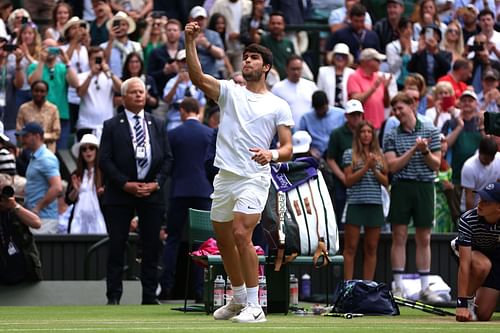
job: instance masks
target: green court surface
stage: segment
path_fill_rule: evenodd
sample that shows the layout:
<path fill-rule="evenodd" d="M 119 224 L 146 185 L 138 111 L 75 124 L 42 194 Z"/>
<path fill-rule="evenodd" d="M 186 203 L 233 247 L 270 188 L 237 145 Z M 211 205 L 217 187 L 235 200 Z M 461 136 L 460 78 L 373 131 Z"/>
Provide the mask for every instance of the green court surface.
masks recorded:
<path fill-rule="evenodd" d="M 253 324 L 236 324 L 226 321 L 216 321 L 210 316 L 200 313 L 186 313 L 170 310 L 180 305 L 167 304 L 159 306 L 82 306 L 38 307 L 0 307 L 0 332 L 123 332 L 127 333 L 138 332 L 212 332 L 216 333 L 233 332 L 255 332 L 260 333 L 283 332 L 289 333 L 300 332 L 310 332 L 314 333 L 327 332 L 368 332 L 372 333 L 385 332 L 391 333 L 402 332 L 431 332 L 448 333 L 500 332 L 500 313 L 497 313 L 492 322 L 456 323 L 454 317 L 441 317 L 406 308 L 401 308 L 402 315 L 393 317 L 367 317 L 348 319 L 317 316 L 303 316 L 276 314 L 269 315 L 267 323 Z"/>

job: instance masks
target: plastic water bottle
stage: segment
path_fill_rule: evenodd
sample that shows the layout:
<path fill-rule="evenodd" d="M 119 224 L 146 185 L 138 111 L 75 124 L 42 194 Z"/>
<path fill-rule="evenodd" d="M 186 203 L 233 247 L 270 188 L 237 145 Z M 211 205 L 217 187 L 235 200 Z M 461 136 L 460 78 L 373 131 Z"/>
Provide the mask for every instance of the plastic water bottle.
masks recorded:
<path fill-rule="evenodd" d="M 214 281 L 214 295 L 213 300 L 214 310 L 218 309 L 219 308 L 224 305 L 224 301 L 225 283 L 224 279 L 222 275 L 217 275 L 216 279 Z"/>
<path fill-rule="evenodd" d="M 297 277 L 293 274 L 291 274 L 290 277 L 289 288 L 290 286 L 290 307 L 293 308 L 297 308 L 299 303 L 298 301 L 299 289 L 298 281 Z"/>
<path fill-rule="evenodd" d="M 260 276 L 259 278 L 258 287 L 259 285 L 259 290 L 258 294 L 259 304 L 262 308 L 262 309 L 266 315 L 267 313 L 267 291 L 266 276 Z"/>
<path fill-rule="evenodd" d="M 229 277 L 228 275 L 226 284 L 225 300 L 225 304 L 227 304 L 232 300 L 233 296 L 233 291 L 231 282 Z"/>
<path fill-rule="evenodd" d="M 300 298 L 300 299 L 304 300 L 308 300 L 311 296 L 311 276 L 308 274 L 306 273 L 302 275 L 301 279 Z"/>

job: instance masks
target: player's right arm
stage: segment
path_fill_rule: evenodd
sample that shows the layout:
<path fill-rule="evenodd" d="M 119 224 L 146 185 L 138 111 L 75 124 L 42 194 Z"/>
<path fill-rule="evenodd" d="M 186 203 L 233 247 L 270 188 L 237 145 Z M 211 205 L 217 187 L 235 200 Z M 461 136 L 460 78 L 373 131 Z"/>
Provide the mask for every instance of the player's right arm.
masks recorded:
<path fill-rule="evenodd" d="M 465 299 L 469 297 L 468 290 L 470 275 L 472 259 L 472 250 L 470 246 L 465 246 L 459 245 L 459 260 L 458 283 L 458 298 L 462 298 Z M 456 321 L 471 321 L 471 314 L 467 307 L 456 307 Z"/>
<path fill-rule="evenodd" d="M 200 26 L 195 22 L 190 22 L 185 27 L 186 58 L 189 75 L 192 83 L 204 92 L 207 97 L 217 102 L 220 94 L 220 83 L 213 77 L 203 73 L 196 49 L 196 39 L 201 30 Z"/>

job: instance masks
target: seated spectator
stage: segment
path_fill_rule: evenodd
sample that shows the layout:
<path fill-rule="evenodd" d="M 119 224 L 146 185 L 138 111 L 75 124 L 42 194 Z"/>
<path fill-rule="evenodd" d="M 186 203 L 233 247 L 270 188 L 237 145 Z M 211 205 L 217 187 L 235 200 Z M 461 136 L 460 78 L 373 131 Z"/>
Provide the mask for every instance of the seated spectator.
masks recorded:
<path fill-rule="evenodd" d="M 42 279 L 41 270 L 41 264 L 36 246 L 31 233 L 28 228 L 39 229 L 41 226 L 40 218 L 35 214 L 22 206 L 15 200 L 12 180 L 10 176 L 5 174 L 0 174 L 0 190 L 2 194 L 0 197 L 0 236 L 0 273 L 0 283 L 5 284 L 12 284 L 27 281 L 38 281 Z"/>
<path fill-rule="evenodd" d="M 442 81 L 437 84 L 432 90 L 433 93 L 434 107 L 427 109 L 425 115 L 428 118 L 432 121 L 434 126 L 438 128 L 440 131 L 445 122 L 449 120 L 453 117 L 456 117 L 461 110 L 455 109 L 456 101 L 455 92 L 450 82 L 446 81 Z"/>
<path fill-rule="evenodd" d="M 457 19 L 462 23 L 462 34 L 464 48 L 469 39 L 479 33 L 480 31 L 477 20 L 478 11 L 476 7 L 475 8 L 473 4 L 469 4 L 464 7 L 458 8 L 456 12 Z"/>
<path fill-rule="evenodd" d="M 152 11 L 153 7 L 153 0 L 111 0 L 110 4 L 112 9 L 116 12 L 120 11 L 124 12 L 136 22 L 138 22 L 143 19 Z"/>
<path fill-rule="evenodd" d="M 168 21 L 167 17 L 156 14 L 150 13 L 146 19 L 147 26 L 140 40 L 144 53 L 144 65 L 147 69 L 150 55 L 152 51 L 156 48 L 162 47 L 167 41 L 166 26 Z"/>
<path fill-rule="evenodd" d="M 461 26 L 459 22 L 455 20 L 449 23 L 445 32 L 443 40 L 441 44 L 441 49 L 452 53 L 452 63 L 459 59 L 463 57 L 465 52 L 464 45 L 463 35 Z"/>
<path fill-rule="evenodd" d="M 461 95 L 468 87 L 467 83 L 471 77 L 472 67 L 472 63 L 468 60 L 462 58 L 458 58 L 453 64 L 451 72 L 439 78 L 437 82 L 450 82 L 454 90 L 456 98 L 460 98 Z"/>
<path fill-rule="evenodd" d="M 70 182 L 66 192 L 66 203 L 73 205 L 67 232 L 71 234 L 107 234 L 105 221 L 101 209 L 100 198 L 104 191 L 102 175 L 98 165 L 97 157 L 99 145 L 97 137 L 92 134 L 85 134 L 79 143 L 74 144 L 72 148 L 72 153 L 77 159 L 77 169 L 72 173 Z"/>
<path fill-rule="evenodd" d="M 447 26 L 441 21 L 439 17 L 435 0 L 422 0 L 415 9 L 413 16 L 416 17 L 416 21 L 413 27 L 413 39 L 418 41 L 422 32 L 424 26 L 434 25 L 440 32 L 440 36 L 444 34 L 446 30 Z"/>
<path fill-rule="evenodd" d="M 481 80 L 484 72 L 490 68 L 495 68 L 498 72 L 500 69 L 500 62 L 497 61 L 490 58 L 488 48 L 485 46 L 488 44 L 486 34 L 480 33 L 473 37 L 473 47 L 475 51 L 471 52 L 467 58 L 472 59 L 473 63 L 472 78 L 472 86 L 474 87 L 474 91 L 478 93 L 482 91 L 482 87 Z"/>
<path fill-rule="evenodd" d="M 52 12 L 52 19 L 51 26 L 47 28 L 44 34 L 44 39 L 52 39 L 59 42 L 63 40 L 63 36 L 62 31 L 64 26 L 73 15 L 73 11 L 71 5 L 65 2 L 57 3 Z"/>
<path fill-rule="evenodd" d="M 138 53 L 133 52 L 128 55 L 125 61 L 123 71 L 123 76 L 120 80 L 123 82 L 130 78 L 134 77 L 138 77 L 145 83 L 147 91 L 146 102 L 144 109 L 147 112 L 151 113 L 154 108 L 158 107 L 158 93 L 154 79 L 150 76 L 144 73 L 144 64 L 141 58 Z M 118 112 L 124 112 L 121 95 L 117 92 L 117 96 L 115 96 L 114 101 L 114 105 L 118 107 Z"/>
<path fill-rule="evenodd" d="M 109 38 L 107 42 L 100 44 L 100 46 L 104 51 L 106 61 L 109 65 L 111 70 L 116 76 L 121 77 L 122 73 L 123 63 L 127 55 L 132 52 L 137 52 L 143 57 L 142 49 L 141 45 L 137 42 L 130 40 L 128 35 L 133 33 L 136 29 L 136 24 L 133 19 L 123 12 L 118 12 L 113 18 L 107 21 L 106 26 L 109 32 Z"/>
<path fill-rule="evenodd" d="M 499 112 L 500 99 L 499 82 L 499 72 L 492 68 L 487 70 L 483 72 L 482 83 L 482 91 L 478 94 L 478 98 L 480 105 L 480 110 L 488 112 Z"/>
<path fill-rule="evenodd" d="M 397 40 L 400 35 L 398 25 L 399 25 L 404 12 L 404 4 L 403 0 L 389 0 L 386 2 L 387 10 L 387 17 L 382 18 L 375 24 L 374 29 L 378 36 L 380 41 L 380 46 L 382 50 L 386 50 L 387 45 L 393 41 Z M 411 39 L 411 32 L 410 37 Z"/>
<path fill-rule="evenodd" d="M 428 87 L 433 87 L 439 78 L 447 74 L 450 68 L 451 62 L 451 52 L 439 50 L 439 44 L 441 41 L 441 32 L 437 26 L 432 24 L 420 30 L 420 37 L 418 40 L 418 48 L 417 52 L 413 54 L 409 63 L 408 64 L 408 70 L 411 72 L 415 72 L 420 74 L 424 77 Z M 434 31 L 433 36 L 425 31 Z"/>
<path fill-rule="evenodd" d="M 241 18 L 240 29 L 240 41 L 246 46 L 255 43 L 260 44 L 261 39 L 263 31 L 267 28 L 269 21 L 269 16 L 265 9 L 265 0 L 252 0 L 252 11 L 250 15 L 245 15 Z"/>
<path fill-rule="evenodd" d="M 91 46 L 98 46 L 108 41 L 109 35 L 107 23 L 113 16 L 110 5 L 109 4 L 109 0 L 92 0 L 92 7 L 95 14 L 95 20 L 90 23 L 90 28 Z"/>
<path fill-rule="evenodd" d="M 350 16 L 352 7 L 356 4 L 360 3 L 360 0 L 345 0 L 344 5 L 342 7 L 332 10 L 329 16 L 328 21 L 329 26 L 332 33 L 345 27 L 349 26 L 350 22 Z M 366 13 L 366 17 L 364 17 L 363 22 L 364 26 L 367 30 L 371 30 L 372 26 L 372 21 L 369 13 Z"/>
<path fill-rule="evenodd" d="M 47 97 L 49 86 L 45 81 L 36 81 L 32 83 L 32 92 L 33 100 L 22 105 L 19 110 L 16 123 L 16 130 L 19 131 L 28 123 L 33 122 L 39 123 L 42 127 L 44 132 L 43 141 L 54 154 L 56 150 L 56 142 L 60 136 L 61 128 L 57 106 L 47 101 Z"/>
<path fill-rule="evenodd" d="M 475 46 L 473 37 L 469 38 L 467 42 L 467 50 L 469 53 L 469 58 L 474 58 L 474 51 L 480 51 L 485 48 L 488 52 L 488 56 L 491 60 L 498 61 L 500 60 L 500 33 L 494 29 L 495 21 L 495 16 L 494 12 L 489 9 L 484 9 L 479 12 L 478 17 L 479 26 L 482 34 L 486 37 L 486 43 L 479 45 Z"/>
<path fill-rule="evenodd" d="M 317 85 L 318 89 L 324 91 L 328 98 L 330 105 L 341 108 L 345 108 L 346 103 L 348 99 L 347 90 L 347 84 L 349 76 L 355 71 L 349 67 L 353 60 L 353 58 L 349 51 L 349 47 L 343 43 L 337 43 L 329 57 L 330 66 L 320 66 L 317 81 Z"/>

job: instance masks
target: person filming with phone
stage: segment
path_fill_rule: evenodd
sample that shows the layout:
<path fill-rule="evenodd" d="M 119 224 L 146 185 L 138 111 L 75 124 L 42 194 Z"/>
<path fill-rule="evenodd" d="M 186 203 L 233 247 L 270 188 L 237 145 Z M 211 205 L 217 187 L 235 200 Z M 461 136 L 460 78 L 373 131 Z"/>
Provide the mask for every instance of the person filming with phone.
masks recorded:
<path fill-rule="evenodd" d="M 89 47 L 89 63 L 90 71 L 84 72 L 78 75 L 79 85 L 77 92 L 81 99 L 81 103 L 78 117 L 76 125 L 77 131 L 77 140 L 79 141 L 86 134 L 94 134 L 99 140 L 104 121 L 113 116 L 113 100 L 114 92 L 119 92 L 122 83 L 120 79 L 111 72 L 110 68 L 105 59 L 103 49 L 99 47 Z"/>

